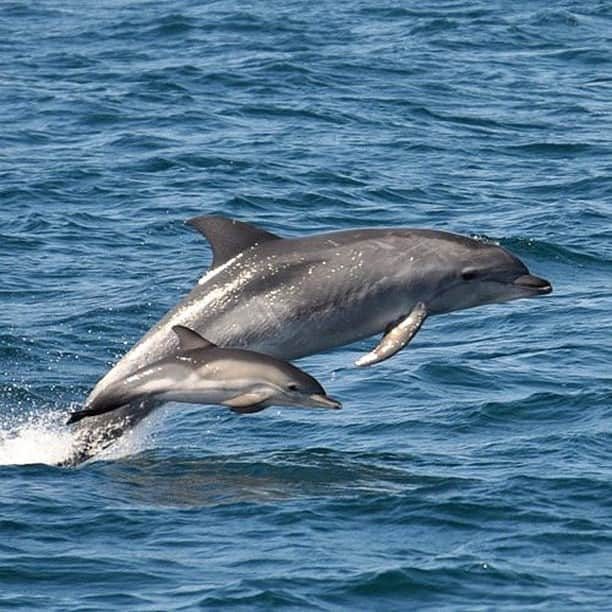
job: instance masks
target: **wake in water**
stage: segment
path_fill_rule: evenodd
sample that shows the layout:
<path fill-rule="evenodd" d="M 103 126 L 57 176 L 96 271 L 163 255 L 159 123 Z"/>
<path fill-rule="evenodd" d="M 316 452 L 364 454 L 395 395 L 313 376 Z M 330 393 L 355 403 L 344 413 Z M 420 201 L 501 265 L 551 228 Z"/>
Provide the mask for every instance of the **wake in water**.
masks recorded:
<path fill-rule="evenodd" d="M 69 463 L 74 456 L 78 455 L 82 442 L 82 433 L 66 426 L 66 418 L 75 406 L 71 406 L 68 411 L 58 410 L 42 413 L 31 413 L 19 416 L 13 415 L 0 417 L 0 465 L 13 465 L 44 464 L 57 466 Z M 110 460 L 137 453 L 146 448 L 151 437 L 151 420 L 145 424 L 129 431 L 114 444 L 95 455 L 95 459 Z"/>

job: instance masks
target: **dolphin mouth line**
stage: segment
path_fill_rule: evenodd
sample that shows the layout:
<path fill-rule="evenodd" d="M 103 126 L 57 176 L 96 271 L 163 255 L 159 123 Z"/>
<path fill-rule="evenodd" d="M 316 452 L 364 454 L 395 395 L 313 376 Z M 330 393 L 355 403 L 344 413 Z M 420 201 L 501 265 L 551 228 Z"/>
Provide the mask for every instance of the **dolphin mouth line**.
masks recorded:
<path fill-rule="evenodd" d="M 512 283 L 515 286 L 526 289 L 536 294 L 544 295 L 552 292 L 552 285 L 546 280 L 530 274 L 525 274 L 516 278 Z"/>

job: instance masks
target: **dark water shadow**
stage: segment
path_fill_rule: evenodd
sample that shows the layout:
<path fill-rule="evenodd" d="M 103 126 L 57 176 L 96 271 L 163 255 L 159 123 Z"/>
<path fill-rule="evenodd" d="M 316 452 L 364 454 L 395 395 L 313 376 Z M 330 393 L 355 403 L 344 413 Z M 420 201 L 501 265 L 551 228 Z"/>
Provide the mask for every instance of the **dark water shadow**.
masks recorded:
<path fill-rule="evenodd" d="M 197 457 L 186 456 L 185 452 L 164 452 L 152 450 L 118 461 L 93 463 L 88 469 L 105 474 L 107 482 L 124 501 L 148 505 L 180 507 L 211 506 L 248 502 L 262 503 L 304 498 L 322 497 L 339 498 L 366 494 L 391 493 L 422 486 L 424 477 L 415 476 L 398 464 L 398 456 L 388 456 L 383 453 L 367 453 L 344 452 L 320 448 L 305 449 Z"/>

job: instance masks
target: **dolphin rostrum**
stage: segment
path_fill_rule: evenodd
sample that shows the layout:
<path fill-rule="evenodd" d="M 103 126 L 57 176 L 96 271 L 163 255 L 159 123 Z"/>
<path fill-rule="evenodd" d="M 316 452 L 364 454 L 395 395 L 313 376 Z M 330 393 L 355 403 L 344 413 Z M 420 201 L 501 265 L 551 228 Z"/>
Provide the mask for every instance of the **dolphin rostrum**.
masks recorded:
<path fill-rule="evenodd" d="M 165 401 L 205 404 L 222 404 L 241 414 L 258 412 L 271 405 L 290 405 L 339 409 L 341 403 L 327 396 L 323 388 L 316 379 L 289 363 L 275 358 L 248 350 L 220 348 L 189 328 L 178 325 L 172 328 L 179 341 L 179 349 L 174 355 L 163 358 L 136 371 L 117 383 L 105 393 L 99 395 L 82 410 L 72 413 L 67 424 L 79 421 L 84 418 L 107 413 L 126 405 L 148 400 Z"/>
<path fill-rule="evenodd" d="M 212 266 L 187 296 L 158 322 L 97 384 L 85 403 L 89 405 L 119 382 L 147 365 L 174 354 L 178 348 L 178 340 L 171 328 L 181 324 L 201 333 L 219 346 L 249 349 L 281 359 L 292 359 L 344 345 L 383 332 L 383 337 L 376 347 L 357 361 L 358 365 L 370 365 L 389 358 L 414 338 L 426 319 L 431 316 L 476 306 L 547 294 L 552 291 L 550 283 L 531 274 L 519 259 L 500 246 L 443 231 L 399 228 L 350 230 L 286 239 L 242 222 L 218 216 L 201 216 L 188 222 L 209 240 L 213 253 Z M 155 405 L 128 404 L 118 411 L 126 426 L 100 420 L 95 426 L 119 434 L 142 419 Z"/>

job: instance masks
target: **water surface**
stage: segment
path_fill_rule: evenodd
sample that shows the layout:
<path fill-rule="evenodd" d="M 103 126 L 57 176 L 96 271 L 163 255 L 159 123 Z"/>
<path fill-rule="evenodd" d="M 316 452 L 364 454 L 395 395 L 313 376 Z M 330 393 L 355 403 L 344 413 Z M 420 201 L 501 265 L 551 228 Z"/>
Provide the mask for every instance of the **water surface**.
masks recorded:
<path fill-rule="evenodd" d="M 22 610 L 210 609 L 609 609 L 612 583 L 611 389 L 612 173 L 612 11 L 606 3 L 554 2 L 261 3 L 215 2 L 27 2 L 7 0 L 0 5 L 0 139 L 0 608 Z M 351 365 L 376 339 L 298 361 L 345 404 L 338 413 L 282 408 L 239 419 L 221 408 L 171 405 L 105 456 L 78 469 L 56 468 L 73 441 L 62 423 L 114 361 L 186 292 L 211 262 L 209 246 L 183 220 L 211 213 L 233 216 L 286 236 L 354 227 L 385 226 L 431 227 L 499 241 L 555 286 L 554 295 L 431 318 L 407 349 L 379 366 L 358 370 Z"/>

